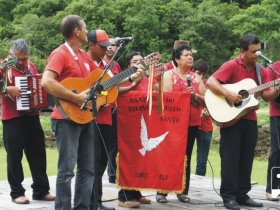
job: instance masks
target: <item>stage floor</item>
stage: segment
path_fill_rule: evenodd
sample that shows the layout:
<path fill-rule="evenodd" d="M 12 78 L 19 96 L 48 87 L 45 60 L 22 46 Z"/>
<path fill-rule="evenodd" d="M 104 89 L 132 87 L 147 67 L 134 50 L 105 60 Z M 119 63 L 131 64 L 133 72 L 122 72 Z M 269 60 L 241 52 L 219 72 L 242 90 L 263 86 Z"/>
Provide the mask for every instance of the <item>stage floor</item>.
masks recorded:
<path fill-rule="evenodd" d="M 213 189 L 212 177 L 204 177 L 193 175 L 191 176 L 189 195 L 191 202 L 186 204 L 179 202 L 175 194 L 170 194 L 167 198 L 169 202 L 165 204 L 157 203 L 155 199 L 155 192 L 147 192 L 143 191 L 142 194 L 153 200 L 151 204 L 142 205 L 137 209 L 154 210 L 179 210 L 183 209 L 194 210 L 208 210 L 217 209 L 224 210 L 223 204 L 221 199 Z M 31 204 L 20 205 L 12 202 L 9 194 L 10 188 L 7 181 L 0 181 L 0 210 L 54 210 L 54 202 L 40 201 L 29 200 Z M 118 189 L 115 184 L 109 184 L 107 174 L 103 175 L 103 205 L 114 207 L 119 210 L 129 209 L 127 208 L 119 207 L 117 204 L 117 199 Z M 253 189 L 249 192 L 249 196 L 253 199 L 264 203 L 264 207 L 260 208 L 243 207 L 240 209 L 252 209 L 265 210 L 271 207 L 280 208 L 280 202 L 278 201 L 274 202 L 266 200 L 265 193 L 265 186 L 256 185 L 251 188 Z M 27 198 L 32 199 L 32 190 L 30 186 L 32 182 L 32 178 L 26 178 L 23 183 L 26 190 L 26 194 Z M 49 176 L 50 186 L 50 190 L 51 194 L 55 194 L 55 188 L 56 176 Z M 220 179 L 214 179 L 214 184 L 217 191 L 219 194 Z M 74 178 L 72 184 L 72 190 L 74 186 Z M 107 200 L 115 199 L 112 201 L 107 201 Z"/>

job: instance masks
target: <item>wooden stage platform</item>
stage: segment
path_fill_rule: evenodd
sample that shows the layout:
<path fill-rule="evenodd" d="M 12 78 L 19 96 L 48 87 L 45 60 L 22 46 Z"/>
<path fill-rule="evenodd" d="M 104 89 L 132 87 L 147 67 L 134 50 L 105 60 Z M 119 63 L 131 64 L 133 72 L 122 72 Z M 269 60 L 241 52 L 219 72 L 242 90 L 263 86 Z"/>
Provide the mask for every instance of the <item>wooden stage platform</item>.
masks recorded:
<path fill-rule="evenodd" d="M 141 193 L 152 200 L 151 204 L 142 205 L 136 209 L 149 210 L 180 210 L 184 209 L 193 210 L 212 210 L 217 209 L 222 210 L 226 209 L 223 205 L 222 201 L 213 188 L 212 177 L 204 177 L 193 175 L 191 176 L 189 196 L 191 200 L 190 204 L 186 204 L 179 202 L 175 194 L 170 194 L 167 198 L 169 202 L 165 204 L 157 203 L 155 199 L 155 192 L 143 192 Z M 20 205 L 12 202 L 9 194 L 10 188 L 7 181 L 0 181 L 0 210 L 54 210 L 54 202 L 40 201 L 29 200 L 31 204 Z M 251 209 L 264 210 L 273 210 L 280 209 L 280 202 L 278 201 L 274 202 L 266 200 L 265 193 L 265 186 L 253 186 L 249 196 L 253 199 L 264 203 L 264 207 L 260 208 L 254 208 L 242 206 L 242 209 L 253 210 Z M 114 207 L 119 210 L 129 209 L 117 206 L 117 199 L 118 189 L 115 184 L 109 183 L 107 175 L 103 175 L 103 205 Z M 26 178 L 23 183 L 26 190 L 26 195 L 30 200 L 32 198 L 32 193 L 30 185 L 32 182 L 31 178 Z M 50 176 L 49 179 L 51 188 L 50 192 L 55 195 L 55 188 L 56 176 Z M 214 179 L 214 184 L 217 191 L 219 194 L 220 179 Z M 73 179 L 72 188 L 73 189 L 74 180 Z"/>

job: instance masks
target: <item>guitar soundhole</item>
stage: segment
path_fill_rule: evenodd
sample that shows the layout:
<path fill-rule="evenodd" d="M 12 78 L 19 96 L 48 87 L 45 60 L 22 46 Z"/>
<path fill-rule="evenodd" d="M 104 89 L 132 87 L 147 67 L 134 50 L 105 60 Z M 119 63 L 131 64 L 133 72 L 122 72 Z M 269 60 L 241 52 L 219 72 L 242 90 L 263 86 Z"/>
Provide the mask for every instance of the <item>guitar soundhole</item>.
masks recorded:
<path fill-rule="evenodd" d="M 236 104 L 233 105 L 238 108 L 238 107 L 242 107 L 242 106 L 248 103 L 248 101 L 246 100 L 249 96 L 249 94 L 247 90 L 242 90 L 238 92 L 239 96 L 240 94 L 242 98 L 242 101 L 240 103 Z M 244 103 L 245 101 L 245 104 Z"/>
<path fill-rule="evenodd" d="M 238 94 L 241 95 L 242 99 L 243 101 L 243 99 L 247 99 L 249 95 L 248 91 L 246 90 L 241 90 L 241 92 L 240 90 Z"/>

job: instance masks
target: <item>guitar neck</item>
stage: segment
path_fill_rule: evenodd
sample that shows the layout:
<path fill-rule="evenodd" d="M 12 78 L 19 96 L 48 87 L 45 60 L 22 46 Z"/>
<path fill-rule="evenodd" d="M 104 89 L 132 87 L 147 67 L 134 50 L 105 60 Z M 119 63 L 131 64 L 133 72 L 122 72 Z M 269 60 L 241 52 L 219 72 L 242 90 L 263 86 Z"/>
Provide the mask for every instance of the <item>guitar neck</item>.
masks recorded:
<path fill-rule="evenodd" d="M 134 67 L 131 67 L 127 69 L 128 70 L 123 71 L 120 73 L 109 79 L 104 81 L 105 82 L 99 83 L 103 86 L 103 90 L 106 90 L 111 87 L 114 86 L 121 81 L 130 76 L 138 70 Z M 143 60 L 141 63 L 142 66 L 146 67 L 146 64 Z"/>
<path fill-rule="evenodd" d="M 264 90 L 275 85 L 276 85 L 280 84 L 280 79 L 275 79 L 277 80 L 274 80 L 270 82 L 260 85 L 254 88 L 249 89 L 248 91 L 250 94 L 254 94 L 256 93 Z"/>

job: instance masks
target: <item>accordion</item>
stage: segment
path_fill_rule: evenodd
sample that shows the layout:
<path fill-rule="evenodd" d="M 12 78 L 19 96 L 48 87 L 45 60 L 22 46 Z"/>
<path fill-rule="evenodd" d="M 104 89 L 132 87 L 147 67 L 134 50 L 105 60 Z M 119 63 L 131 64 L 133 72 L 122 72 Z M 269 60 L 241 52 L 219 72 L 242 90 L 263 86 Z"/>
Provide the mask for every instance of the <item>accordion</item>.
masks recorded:
<path fill-rule="evenodd" d="M 21 89 L 21 97 L 16 99 L 16 110 L 19 111 L 28 111 L 37 110 L 41 109 L 45 111 L 52 111 L 53 105 L 54 104 L 52 100 L 53 100 L 52 95 L 48 94 L 46 90 L 42 88 L 41 83 L 42 74 L 36 74 L 35 75 L 23 76 L 17 76 L 13 77 L 14 81 L 13 80 L 14 85 L 20 89 Z"/>

